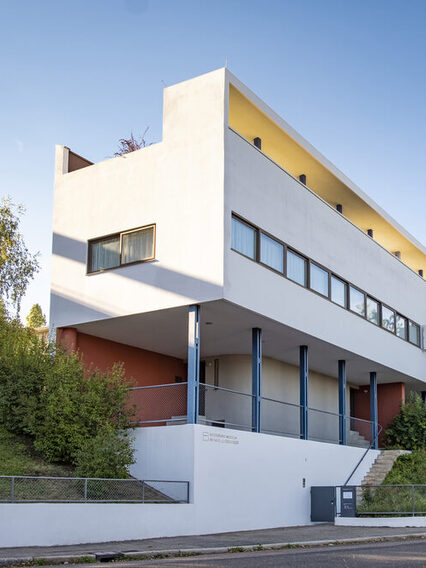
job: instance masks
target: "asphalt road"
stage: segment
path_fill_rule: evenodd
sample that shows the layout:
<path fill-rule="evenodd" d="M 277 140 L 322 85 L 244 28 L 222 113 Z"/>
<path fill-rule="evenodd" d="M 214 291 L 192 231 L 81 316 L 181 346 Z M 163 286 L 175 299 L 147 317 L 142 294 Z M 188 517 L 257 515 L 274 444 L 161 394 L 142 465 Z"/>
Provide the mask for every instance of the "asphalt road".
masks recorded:
<path fill-rule="evenodd" d="M 163 568 L 297 568 L 339 568 L 417 568 L 421 567 L 426 568 L 426 539 L 418 540 L 375 543 L 340 546 L 329 546 L 300 549 L 286 549 L 274 551 L 267 551 L 219 554 L 177 558 L 147 560 L 143 561 L 121 561 L 113 564 L 115 568 L 136 568 L 140 567 Z M 102 563 L 73 565 L 73 568 L 105 568 L 109 564 Z"/>

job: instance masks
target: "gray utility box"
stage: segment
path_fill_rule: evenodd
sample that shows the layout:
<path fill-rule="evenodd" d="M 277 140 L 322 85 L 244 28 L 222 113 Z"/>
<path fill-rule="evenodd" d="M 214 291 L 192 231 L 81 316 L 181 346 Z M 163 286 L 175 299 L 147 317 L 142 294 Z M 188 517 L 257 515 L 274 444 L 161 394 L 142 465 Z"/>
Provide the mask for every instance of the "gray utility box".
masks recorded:
<path fill-rule="evenodd" d="M 336 488 L 333 486 L 311 486 L 311 522 L 333 522 L 336 514 Z"/>

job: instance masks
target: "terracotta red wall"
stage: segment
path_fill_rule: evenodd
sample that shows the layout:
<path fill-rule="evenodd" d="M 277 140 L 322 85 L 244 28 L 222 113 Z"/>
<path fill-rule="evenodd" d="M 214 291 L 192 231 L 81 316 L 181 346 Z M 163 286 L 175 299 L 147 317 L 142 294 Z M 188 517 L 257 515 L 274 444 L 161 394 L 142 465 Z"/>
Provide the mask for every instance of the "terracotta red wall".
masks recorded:
<path fill-rule="evenodd" d="M 82 333 L 77 333 L 77 348 L 81 355 L 84 365 L 87 369 L 91 366 L 104 371 L 117 362 L 124 362 L 126 377 L 133 378 L 134 386 L 174 383 L 177 375 L 186 381 L 186 364 L 179 359 L 115 342 Z"/>
<path fill-rule="evenodd" d="M 404 383 L 385 383 L 377 385 L 378 411 L 378 422 L 383 426 L 383 433 L 395 415 L 399 413 L 401 402 L 405 402 L 405 387 Z M 359 390 L 354 390 L 354 414 L 356 418 L 360 418 L 366 420 L 370 420 L 370 388 L 368 384 L 365 386 L 360 386 Z"/>
<path fill-rule="evenodd" d="M 175 383 L 175 377 L 179 377 L 186 382 L 187 371 L 185 363 L 179 359 L 78 332 L 72 328 L 57 329 L 57 342 L 63 346 L 68 351 L 78 351 L 84 366 L 87 370 L 97 368 L 102 371 L 106 371 L 116 363 L 120 362 L 124 363 L 125 376 L 132 380 L 132 386 L 143 386 Z M 137 420 L 153 420 L 186 414 L 186 385 L 175 384 L 177 386 L 154 389 L 146 389 L 134 391 L 131 402 L 137 406 Z"/>

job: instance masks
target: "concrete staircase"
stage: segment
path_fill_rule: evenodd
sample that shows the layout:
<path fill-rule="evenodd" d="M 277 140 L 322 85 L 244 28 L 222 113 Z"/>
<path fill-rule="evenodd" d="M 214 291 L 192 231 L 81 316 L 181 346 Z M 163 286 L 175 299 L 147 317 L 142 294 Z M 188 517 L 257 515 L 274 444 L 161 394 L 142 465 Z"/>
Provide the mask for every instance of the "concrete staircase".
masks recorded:
<path fill-rule="evenodd" d="M 354 430 L 349 430 L 347 433 L 347 444 L 351 446 L 358 447 L 362 447 L 366 448 L 370 445 L 368 441 L 361 435 L 356 431 Z"/>
<path fill-rule="evenodd" d="M 363 485 L 380 485 L 384 480 L 386 476 L 391 470 L 397 458 L 402 455 L 410 453 L 410 451 L 404 450 L 383 450 L 376 459 L 361 483 Z"/>

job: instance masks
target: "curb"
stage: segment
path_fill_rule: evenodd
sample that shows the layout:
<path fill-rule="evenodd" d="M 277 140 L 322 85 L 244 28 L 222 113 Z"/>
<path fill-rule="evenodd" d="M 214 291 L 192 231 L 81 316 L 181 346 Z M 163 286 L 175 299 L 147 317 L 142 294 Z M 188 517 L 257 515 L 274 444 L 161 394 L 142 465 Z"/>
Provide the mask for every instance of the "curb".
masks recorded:
<path fill-rule="evenodd" d="M 363 543 L 383 542 L 397 540 L 426 539 L 426 532 L 420 533 L 351 538 L 308 541 L 298 541 L 273 543 L 250 545 L 237 545 L 225 547 L 212 547 L 146 550 L 127 552 L 117 552 L 117 560 L 124 559 L 130 560 L 144 558 L 148 559 L 156 556 L 169 557 L 231 553 L 260 551 L 265 550 L 276 550 L 288 548 L 303 548 L 328 546 Z M 85 554 L 26 556 L 18 557 L 0 558 L 0 566 L 8 566 L 40 562 L 47 565 L 72 563 L 85 562 L 89 560 L 92 562 L 96 561 L 96 554 L 92 553 L 85 553 Z"/>

